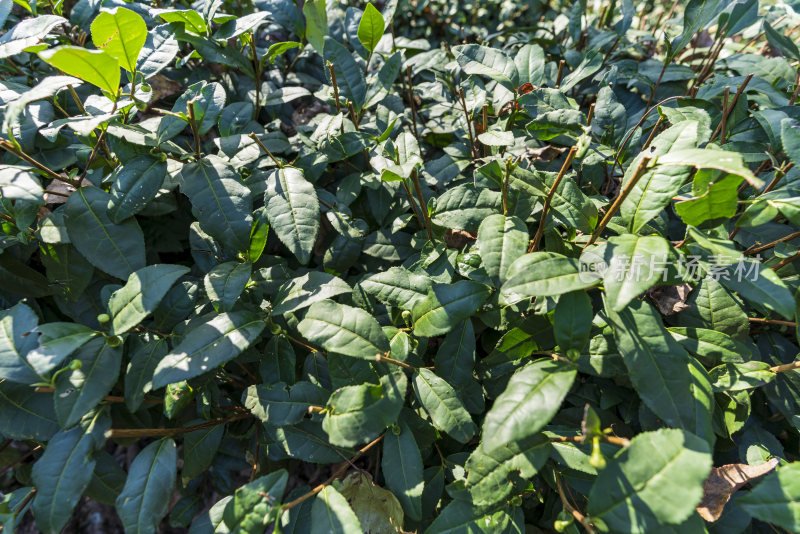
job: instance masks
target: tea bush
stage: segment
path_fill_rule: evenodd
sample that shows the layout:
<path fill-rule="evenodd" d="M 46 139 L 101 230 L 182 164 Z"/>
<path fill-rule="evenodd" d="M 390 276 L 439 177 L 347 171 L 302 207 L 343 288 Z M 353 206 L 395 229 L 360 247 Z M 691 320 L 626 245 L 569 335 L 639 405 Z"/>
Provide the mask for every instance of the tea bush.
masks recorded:
<path fill-rule="evenodd" d="M 800 532 L 798 304 L 800 241 L 800 84 L 797 4 L 733 0 L 583 2 L 254 0 L 124 2 L 120 0 L 1 0 L 0 111 L 3 120 L 0 174 L 0 444 L 3 531 L 86 532 L 76 513 L 93 501 L 125 533 L 400 532 Z"/>

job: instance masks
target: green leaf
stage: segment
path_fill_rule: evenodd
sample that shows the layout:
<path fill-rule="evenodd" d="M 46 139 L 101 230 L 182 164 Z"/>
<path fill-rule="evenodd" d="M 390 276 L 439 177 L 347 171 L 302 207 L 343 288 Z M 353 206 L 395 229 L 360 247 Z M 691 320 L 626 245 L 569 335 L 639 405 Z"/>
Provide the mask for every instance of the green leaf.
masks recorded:
<path fill-rule="evenodd" d="M 453 51 L 460 66 L 468 74 L 486 76 L 497 82 L 510 91 L 515 91 L 519 85 L 519 75 L 513 60 L 504 53 L 496 49 L 474 44 L 454 46 Z"/>
<path fill-rule="evenodd" d="M 424 487 L 423 470 L 423 462 L 418 445 L 411 430 L 402 420 L 395 429 L 385 432 L 381 461 L 381 467 L 386 484 L 399 500 L 404 512 L 412 519 L 418 521 L 422 519 L 422 495 Z"/>
<path fill-rule="evenodd" d="M 793 120 L 787 120 L 785 119 L 781 121 L 781 140 L 784 151 L 791 161 L 796 165 L 800 165 L 800 122 Z"/>
<path fill-rule="evenodd" d="M 572 365 L 547 359 L 542 359 L 530 363 L 514 373 L 504 391 L 495 401 L 491 409 L 487 412 L 483 427 L 481 447 L 488 453 L 512 443 L 525 439 L 539 432 L 558 411 L 576 376 L 576 369 Z"/>
<path fill-rule="evenodd" d="M 502 202 L 501 193 L 483 188 L 477 188 L 470 185 L 461 185 L 447 190 L 446 192 L 436 199 L 431 216 L 432 222 L 443 227 L 472 232 L 476 232 L 484 219 L 491 215 L 502 211 Z"/>
<path fill-rule="evenodd" d="M 188 123 L 188 106 L 192 103 L 199 135 L 204 135 L 215 125 L 225 105 L 226 93 L 222 85 L 216 82 L 212 83 L 201 81 L 190 86 L 176 101 L 172 108 L 172 113 L 180 116 L 166 115 L 161 118 L 156 135 L 156 140 L 159 145 L 181 133 L 186 127 Z"/>
<path fill-rule="evenodd" d="M 432 286 L 432 280 L 426 276 L 414 273 L 402 267 L 394 266 L 384 271 L 370 275 L 359 282 L 359 286 L 367 293 L 380 301 L 404 310 L 411 310 L 416 302 L 427 297 L 428 291 Z"/>
<path fill-rule="evenodd" d="M 664 273 L 668 265 L 669 243 L 661 236 L 640 236 L 626 234 L 609 238 L 604 257 L 607 267 L 603 281 L 607 304 L 615 311 L 621 311 L 632 301 L 652 286 L 664 281 Z"/>
<path fill-rule="evenodd" d="M 350 447 L 370 441 L 380 434 L 385 428 L 395 422 L 401 410 L 407 385 L 405 374 L 399 373 L 395 375 L 383 375 L 380 385 L 366 384 L 346 386 L 336 389 L 328 401 L 327 410 L 322 426 L 328 437 L 331 444 L 344 447 Z"/>
<path fill-rule="evenodd" d="M 183 166 L 179 174 L 181 189 L 191 200 L 193 212 L 204 231 L 219 241 L 224 246 L 236 251 L 248 250 L 252 218 L 252 202 L 249 189 L 243 185 L 234 169 L 220 158 L 216 156 L 207 156 L 200 160 Z"/>
<path fill-rule="evenodd" d="M 139 156 L 126 162 L 115 170 L 112 176 L 113 183 L 111 187 L 107 213 L 111 221 L 116 224 L 120 224 L 126 219 L 142 211 L 157 195 L 167 175 L 167 164 L 161 161 L 148 156 Z"/>
<path fill-rule="evenodd" d="M 705 149 L 687 149 L 671 151 L 659 157 L 656 163 L 662 165 L 692 166 L 699 169 L 714 169 L 740 177 L 756 188 L 763 187 L 763 182 L 754 175 L 745 164 L 741 154 L 725 150 L 707 148 Z"/>
<path fill-rule="evenodd" d="M 309 306 L 315 303 L 338 295 L 352 293 L 352 288 L 340 278 L 324 272 L 312 271 L 302 276 L 292 279 L 281 286 L 276 293 L 273 302 L 272 315 L 281 315 L 290 313 Z"/>
<path fill-rule="evenodd" d="M 472 505 L 468 499 L 454 499 L 443 509 L 429 527 L 425 530 L 425 534 L 457 534 L 467 532 L 471 534 L 492 534 L 497 533 L 510 534 L 514 532 L 522 532 L 524 528 L 524 518 L 511 518 L 508 506 L 496 511 L 484 511 L 480 508 Z"/>
<path fill-rule="evenodd" d="M 772 380 L 776 377 L 776 373 L 770 371 L 770 364 L 758 361 L 750 361 L 739 363 L 728 363 L 715 367 L 709 371 L 709 378 L 715 392 L 726 391 L 738 391 L 762 386 Z"/>
<path fill-rule="evenodd" d="M 111 316 L 111 332 L 117 335 L 121 334 L 135 327 L 155 310 L 172 285 L 182 276 L 190 271 L 187 267 L 175 265 L 155 265 L 145 267 L 136 271 L 129 276 L 125 286 L 114 292 L 108 300 L 108 309 Z"/>
<path fill-rule="evenodd" d="M 249 282 L 253 265 L 248 262 L 226 262 L 216 266 L 204 277 L 204 284 L 206 293 L 216 310 L 226 312 L 232 310 Z"/>
<path fill-rule="evenodd" d="M 206 33 L 207 29 L 206 23 L 201 15 L 193 9 L 157 9 L 151 11 L 151 15 L 160 17 L 166 22 L 177 22 L 183 24 L 186 30 L 201 35 Z"/>
<path fill-rule="evenodd" d="M 749 346 L 724 333 L 709 329 L 685 327 L 673 327 L 668 329 L 673 338 L 677 341 L 688 351 L 696 355 L 707 366 L 712 367 L 720 363 L 742 363 L 753 358 L 753 352 Z"/>
<path fill-rule="evenodd" d="M 120 72 L 120 66 L 118 60 L 104 50 L 91 50 L 76 46 L 68 45 L 63 45 L 39 53 L 39 57 L 48 64 L 65 73 L 79 78 L 98 87 L 102 90 L 114 96 L 118 95 L 121 77 Z"/>
<path fill-rule="evenodd" d="M 675 210 L 686 225 L 698 226 L 708 220 L 732 218 L 736 213 L 738 197 L 738 188 L 742 177 L 732 174 L 727 174 L 720 180 L 709 183 L 706 190 L 701 195 L 689 200 L 677 202 L 675 206 Z"/>
<path fill-rule="evenodd" d="M 271 226 L 280 240 L 298 259 L 303 264 L 307 264 L 311 257 L 319 229 L 319 201 L 314 187 L 305 178 L 302 171 L 293 167 L 285 167 L 274 171 L 267 177 L 265 201 L 267 214 Z"/>
<path fill-rule="evenodd" d="M 341 304 L 328 300 L 324 300 L 315 303 L 310 307 L 302 321 L 298 324 L 298 330 L 310 343 L 321 346 L 325 351 L 371 360 L 390 351 L 389 342 L 387 337 L 374 317 L 364 310 Z"/>
<path fill-rule="evenodd" d="M 285 489 L 289 474 L 283 469 L 281 469 L 259 478 L 239 488 L 234 492 L 233 499 L 226 504 L 223 514 L 223 519 L 231 534 L 246 534 L 259 531 L 264 528 L 265 524 L 269 524 L 279 508 L 277 504 L 281 499 Z"/>
<path fill-rule="evenodd" d="M 551 446 L 548 438 L 542 434 L 533 434 L 529 437 L 512 441 L 487 453 L 482 445 L 472 452 L 465 465 L 467 476 L 466 484 L 474 504 L 479 507 L 491 506 L 503 502 L 515 487 L 509 477 L 513 472 L 525 479 L 529 479 L 536 475 L 551 453 Z"/>
<path fill-rule="evenodd" d="M 24 385 L 6 381 L 0 383 L 0 433 L 10 439 L 48 441 L 59 429 L 59 425 L 56 419 L 52 396 L 46 395 L 36 392 L 34 388 Z"/>
<path fill-rule="evenodd" d="M 668 55 L 666 60 L 671 60 L 676 57 L 681 50 L 686 46 L 697 33 L 717 16 L 720 10 L 722 2 L 721 0 L 690 0 L 686 6 L 683 16 L 683 29 L 681 34 L 672 40 Z"/>
<path fill-rule="evenodd" d="M 28 352 L 37 346 L 37 336 L 29 334 L 38 326 L 38 318 L 32 309 L 23 303 L 19 303 L 7 310 L 0 311 L 0 379 L 8 380 L 25 384 L 31 384 L 42 380 L 27 358 Z"/>
<path fill-rule="evenodd" d="M 122 469 L 116 459 L 103 449 L 95 451 L 93 457 L 95 464 L 95 468 L 91 480 L 84 493 L 88 497 L 101 503 L 109 506 L 113 506 L 116 498 L 122 490 L 127 476 L 126 472 Z"/>
<path fill-rule="evenodd" d="M 489 298 L 491 292 L 489 288 L 482 284 L 468 280 L 461 280 L 452 284 L 433 284 L 426 297 L 415 302 L 412 309 L 412 316 L 414 324 L 414 334 L 423 337 L 430 337 L 446 333 L 453 329 L 458 323 L 468 318 L 477 312 L 482 304 Z"/>
<path fill-rule="evenodd" d="M 305 36 L 308 41 L 318 53 L 322 56 L 325 44 L 325 37 L 329 34 L 326 6 L 326 0 L 309 0 L 303 4 L 303 14 L 306 20 Z"/>
<path fill-rule="evenodd" d="M 71 242 L 84 257 L 97 268 L 120 279 L 127 279 L 130 274 L 146 265 L 144 238 L 141 230 L 135 219 L 128 219 L 120 224 L 113 224 L 108 214 L 109 195 L 97 187 L 89 186 L 79 189 L 69 196 L 65 208 L 65 218 L 66 226 Z"/>
<path fill-rule="evenodd" d="M 324 404 L 329 400 L 327 394 L 320 388 L 309 382 L 302 381 L 287 387 L 285 383 L 279 381 L 268 385 L 260 384 L 248 387 L 243 399 L 243 404 L 260 420 L 273 426 L 283 426 L 299 423 L 308 412 L 309 406 Z"/>
<path fill-rule="evenodd" d="M 333 534 L 350 534 L 362 531 L 358 518 L 350 507 L 347 500 L 332 486 L 327 485 L 317 495 L 312 506 L 311 517 L 312 532 L 323 532 Z"/>
<path fill-rule="evenodd" d="M 735 503 L 752 516 L 762 521 L 778 526 L 791 532 L 800 530 L 800 477 L 800 463 L 794 462 L 779 467 L 772 473 L 766 476 L 753 490 L 737 499 Z"/>
<path fill-rule="evenodd" d="M 526 253 L 529 239 L 527 228 L 524 222 L 516 216 L 506 216 L 499 214 L 493 214 L 486 218 L 480 225 L 476 244 L 480 252 L 483 266 L 487 273 L 498 286 L 504 282 L 509 268 L 513 262 Z"/>
<path fill-rule="evenodd" d="M 216 455 L 225 433 L 225 425 L 216 425 L 211 427 L 202 429 L 184 434 L 184 441 L 182 450 L 183 464 L 181 475 L 186 478 L 194 478 L 202 475 L 211 465 Z"/>
<path fill-rule="evenodd" d="M 620 206 L 620 215 L 628 221 L 630 232 L 637 233 L 663 210 L 679 192 L 681 187 L 691 174 L 691 168 L 687 166 L 663 166 L 657 165 L 647 169 Z M 647 153 L 642 153 L 628 166 L 623 179 L 623 185 L 630 181 L 643 156 L 659 157 L 673 150 L 678 151 L 696 147 L 698 143 L 708 140 L 711 134 L 709 128 L 697 121 L 686 120 L 672 126 L 654 138 Z"/>
<path fill-rule="evenodd" d="M 779 51 L 789 59 L 796 60 L 800 60 L 800 50 L 793 40 L 780 32 L 774 29 L 766 19 L 763 20 L 763 29 L 766 37 L 771 46 Z"/>
<path fill-rule="evenodd" d="M 286 42 L 281 42 L 273 44 L 269 47 L 267 54 L 265 56 L 266 62 L 273 63 L 278 56 L 283 54 L 289 50 L 302 47 L 302 43 L 294 41 L 288 41 Z"/>
<path fill-rule="evenodd" d="M 132 413 L 136 412 L 144 399 L 144 395 L 152 389 L 152 379 L 158 363 L 170 352 L 166 338 L 157 338 L 141 344 L 130 353 L 130 362 L 126 370 L 124 387 L 126 408 Z"/>
<path fill-rule="evenodd" d="M 116 509 L 127 534 L 153 534 L 168 510 L 175 483 L 177 467 L 177 455 L 175 443 L 172 439 L 166 438 L 151 443 L 138 454 L 131 464 L 123 491 L 116 499 Z"/>
<path fill-rule="evenodd" d="M 706 439 L 713 439 L 711 428 L 711 409 L 713 405 L 712 389 L 705 372 L 666 331 L 657 312 L 647 302 L 634 300 L 626 309 L 618 313 L 606 307 L 609 323 L 613 328 L 617 347 L 629 372 L 628 377 L 644 403 L 650 409 L 669 426 L 685 429 Z"/>
<path fill-rule="evenodd" d="M 31 478 L 37 490 L 32 506 L 37 526 L 44 534 L 59 534 L 64 528 L 81 496 L 91 481 L 95 467 L 94 452 L 102 447 L 105 443 L 104 431 L 110 427 L 110 420 L 98 413 L 84 424 L 58 433 L 48 442 L 45 452 L 34 465 L 31 474 Z"/>
<path fill-rule="evenodd" d="M 384 33 L 385 29 L 385 20 L 379 11 L 374 7 L 372 3 L 368 2 L 365 8 L 358 26 L 357 35 L 360 42 L 371 54 L 374 50 Z"/>
<path fill-rule="evenodd" d="M 67 23 L 66 19 L 60 16 L 43 14 L 35 17 L 27 18 L 21 21 L 3 35 L 0 39 L 0 58 L 7 58 L 18 54 L 31 47 L 40 43 L 44 37 L 48 35 L 52 30 L 61 25 Z"/>
<path fill-rule="evenodd" d="M 76 350 L 98 334 L 96 331 L 80 324 L 76 323 L 57 322 L 39 325 L 36 330 L 39 334 L 38 345 L 29 351 L 26 357 L 37 373 L 42 374 L 49 373 Z"/>
<path fill-rule="evenodd" d="M 56 377 L 53 399 L 55 404 L 55 412 L 62 428 L 68 428 L 76 424 L 87 413 L 98 405 L 111 390 L 117 381 L 123 353 L 122 346 L 113 347 L 107 344 L 103 338 L 95 338 L 82 346 L 75 356 L 75 360 L 80 361 L 81 365 L 80 369 L 67 370 Z"/>
<path fill-rule="evenodd" d="M 114 58 L 118 60 L 121 67 L 132 73 L 136 70 L 137 58 L 145 43 L 148 32 L 145 21 L 139 14 L 123 7 L 116 7 L 106 11 L 102 11 L 91 24 L 92 41 L 98 49 L 104 50 Z"/>
<path fill-rule="evenodd" d="M 494 147 L 506 147 L 514 145 L 514 134 L 510 131 L 490 130 L 478 135 L 478 140 L 484 145 Z"/>
<path fill-rule="evenodd" d="M 265 326 L 263 318 L 258 314 L 248 311 L 236 311 L 234 312 L 217 314 L 187 332 L 182 341 L 160 361 L 154 373 L 152 387 L 155 389 L 203 374 L 234 358 L 257 340 Z"/>
<path fill-rule="evenodd" d="M 415 393 L 419 401 L 431 417 L 431 421 L 436 428 L 446 433 L 459 442 L 466 443 L 475 433 L 477 429 L 469 414 L 456 393 L 450 385 L 432 371 L 421 367 L 414 376 L 413 383 Z"/>
<path fill-rule="evenodd" d="M 631 440 L 631 444 L 610 461 L 607 467 L 600 472 L 589 494 L 587 514 L 601 520 L 610 531 L 638 533 L 650 532 L 664 525 L 681 523 L 691 515 L 703 495 L 703 484 L 712 467 L 711 452 L 707 443 L 691 433 L 676 429 L 663 429 L 658 431 L 641 433 Z"/>
<path fill-rule="evenodd" d="M 777 312 L 788 320 L 794 320 L 794 298 L 784 282 L 773 270 L 752 258 L 744 258 L 738 263 L 727 267 L 724 275 L 720 277 L 720 283 L 730 290 L 737 293 L 742 297 L 756 305 Z"/>
<path fill-rule="evenodd" d="M 161 24 L 151 29 L 148 33 L 142 50 L 139 54 L 138 62 L 136 67 L 138 72 L 146 79 L 153 77 L 165 68 L 172 64 L 175 57 L 180 50 L 180 46 L 169 24 Z"/>
<path fill-rule="evenodd" d="M 601 278 L 595 273 L 584 269 L 584 265 L 574 258 L 568 258 L 560 254 L 549 252 L 536 252 L 522 255 L 510 266 L 506 274 L 506 280 L 500 289 L 499 298 L 501 304 L 510 305 L 525 299 L 536 296 L 557 296 L 572 291 L 590 288 L 598 284 Z"/>
<path fill-rule="evenodd" d="M 562 352 L 569 353 L 569 351 L 582 351 L 589 342 L 591 335 L 593 312 L 591 300 L 585 291 L 580 290 L 561 295 L 555 307 L 553 319 L 554 337 Z"/>
<path fill-rule="evenodd" d="M 445 336 L 435 356 L 435 367 L 437 374 L 456 387 L 465 386 L 473 381 L 473 370 L 476 359 L 476 344 L 474 328 L 470 319 L 466 319 L 460 323 Z"/>

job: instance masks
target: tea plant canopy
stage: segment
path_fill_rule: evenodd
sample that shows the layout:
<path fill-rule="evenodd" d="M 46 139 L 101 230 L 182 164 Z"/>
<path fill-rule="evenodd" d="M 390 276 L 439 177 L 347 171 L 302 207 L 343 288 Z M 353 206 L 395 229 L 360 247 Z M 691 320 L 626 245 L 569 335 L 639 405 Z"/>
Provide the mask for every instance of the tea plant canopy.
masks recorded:
<path fill-rule="evenodd" d="M 193 1 L 0 0 L 0 520 L 3 532 L 87 532 L 87 516 L 116 533 L 505 533 L 800 532 L 800 317 L 800 61 L 798 4 L 736 0 L 553 2 L 410 0 L 201 0 Z"/>

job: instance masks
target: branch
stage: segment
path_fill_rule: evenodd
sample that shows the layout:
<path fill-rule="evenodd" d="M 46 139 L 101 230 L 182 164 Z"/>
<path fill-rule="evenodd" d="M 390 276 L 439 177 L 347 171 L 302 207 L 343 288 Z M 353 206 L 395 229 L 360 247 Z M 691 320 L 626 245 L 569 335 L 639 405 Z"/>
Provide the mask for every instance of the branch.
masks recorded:
<path fill-rule="evenodd" d="M 254 417 L 249 413 L 240 413 L 229 417 L 187 427 L 169 428 L 131 429 L 110 429 L 105 434 L 105 438 L 123 438 L 160 437 L 165 437 L 179 435 L 190 432 L 223 424 L 237 420 Z"/>
<path fill-rule="evenodd" d="M 306 500 L 314 496 L 343 475 L 349 466 L 375 445 L 383 439 L 383 434 L 362 448 L 351 458 L 347 462 L 340 465 L 328 479 L 305 494 L 286 504 L 282 508 L 282 512 L 290 509 L 300 504 Z"/>
<path fill-rule="evenodd" d="M 549 208 L 554 194 L 570 167 L 577 151 L 577 146 L 572 146 L 561 168 L 550 189 L 543 206 L 541 219 L 532 243 L 529 248 L 529 252 L 535 251 L 538 247 L 542 237 Z"/>

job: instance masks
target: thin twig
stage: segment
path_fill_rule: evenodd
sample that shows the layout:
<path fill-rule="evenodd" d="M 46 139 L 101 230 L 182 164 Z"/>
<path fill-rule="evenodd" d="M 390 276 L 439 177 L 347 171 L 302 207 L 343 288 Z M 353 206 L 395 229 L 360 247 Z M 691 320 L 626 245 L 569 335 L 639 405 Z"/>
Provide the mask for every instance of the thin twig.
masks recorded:
<path fill-rule="evenodd" d="M 405 178 L 402 182 L 408 196 L 409 202 L 411 205 L 416 218 L 420 228 L 424 228 L 425 224 L 421 214 L 418 210 L 416 203 L 414 200 L 413 194 Z"/>
<path fill-rule="evenodd" d="M 195 159 L 199 161 L 202 157 L 201 146 L 201 142 L 199 132 L 197 125 L 196 116 L 194 106 L 194 101 L 192 98 L 187 104 L 187 110 L 190 121 L 190 125 L 192 133 L 194 138 L 195 148 Z"/>
<path fill-rule="evenodd" d="M 339 91 L 335 73 L 335 69 L 333 64 L 329 60 L 327 63 L 327 67 L 330 73 L 332 85 L 334 93 L 334 97 L 337 113 L 341 113 L 341 108 L 339 100 Z"/>
<path fill-rule="evenodd" d="M 650 106 L 659 87 L 664 74 L 668 65 L 667 57 L 666 57 L 659 75 L 649 96 L 647 103 L 645 107 L 649 107 Z"/>
<path fill-rule="evenodd" d="M 432 243 L 434 241 L 434 237 L 432 229 L 430 217 L 421 188 L 421 184 L 418 175 L 417 169 L 415 167 L 411 173 L 411 178 L 416 190 L 420 205 L 420 211 L 422 212 L 429 239 Z"/>
<path fill-rule="evenodd" d="M 37 451 L 42 449 L 42 445 L 38 445 L 5 467 L 0 471 L 0 476 L 1 476 L 14 467 L 32 455 Z"/>
<path fill-rule="evenodd" d="M 165 437 L 179 435 L 197 430 L 216 426 L 237 420 L 254 417 L 249 413 L 238 413 L 229 417 L 187 427 L 167 428 L 117 429 L 111 429 L 105 432 L 105 438 L 157 437 Z"/>
<path fill-rule="evenodd" d="M 384 433 L 377 438 L 362 448 L 351 458 L 347 462 L 340 465 L 328 479 L 308 492 L 283 506 L 281 511 L 286 511 L 298 505 L 322 491 L 326 487 L 342 476 L 343 476 L 349 466 L 353 464 L 360 457 L 383 439 Z"/>
<path fill-rule="evenodd" d="M 553 470 L 558 492 L 563 506 L 573 517 L 577 521 L 581 524 L 588 533 L 592 534 L 596 533 L 594 529 L 586 519 L 585 515 L 572 505 L 569 502 L 565 494 L 560 475 L 560 474 L 555 466 Z"/>
<path fill-rule="evenodd" d="M 625 199 L 630 193 L 635 185 L 644 174 L 651 160 L 649 156 L 644 156 L 640 162 L 631 178 L 623 188 L 620 193 L 595 229 L 590 239 L 587 243 L 584 248 L 588 247 L 597 239 Z"/>
<path fill-rule="evenodd" d="M 769 324 L 783 326 L 795 327 L 798 325 L 794 322 L 790 321 L 770 319 L 758 318 L 748 318 L 749 322 L 759 324 Z"/>
<path fill-rule="evenodd" d="M 381 354 L 377 354 L 375 359 L 378 362 L 384 361 L 391 364 L 396 365 L 413 372 L 416 371 L 416 368 L 406 363 Z"/>
<path fill-rule="evenodd" d="M 1 148 L 9 152 L 46 174 L 49 178 L 61 181 L 70 185 L 77 189 L 80 187 L 80 182 L 60 174 L 50 169 L 30 156 L 19 150 L 12 144 L 4 139 L 0 139 L 0 148 Z"/>
<path fill-rule="evenodd" d="M 724 112 L 722 118 L 720 125 L 721 129 L 720 145 L 725 144 L 726 134 L 726 126 L 728 113 Z M 729 91 L 729 86 L 726 86 L 724 91 L 723 102 L 723 110 L 725 111 L 728 109 Z"/>
<path fill-rule="evenodd" d="M 709 143 L 714 141 L 716 137 L 720 132 L 724 123 L 727 119 L 730 114 L 735 107 L 741 94 L 742 94 L 752 78 L 754 74 L 750 73 L 745 79 L 739 87 L 732 100 L 730 106 L 725 109 L 723 113 L 723 117 L 722 122 L 720 122 L 711 137 Z"/>
<path fill-rule="evenodd" d="M 771 242 L 765 245 L 757 247 L 754 246 L 749 248 L 743 252 L 746 255 L 751 255 L 760 253 L 773 247 L 782 242 L 788 241 L 796 238 L 800 237 L 800 231 L 798 231 Z"/>
<path fill-rule="evenodd" d="M 119 396 L 114 396 L 111 395 L 103 397 L 102 401 L 113 403 L 122 403 L 126 402 L 125 397 Z M 53 393 L 56 389 L 52 387 L 43 387 L 36 387 L 34 391 L 37 393 Z M 160 399 L 143 398 L 143 402 L 149 404 L 162 404 L 164 400 Z"/>
<path fill-rule="evenodd" d="M 782 177 L 786 175 L 789 170 L 794 166 L 793 162 L 790 162 L 782 168 L 776 171 L 775 176 L 770 182 L 764 190 L 759 195 L 768 193 L 773 190 Z"/>
<path fill-rule="evenodd" d="M 797 70 L 795 81 L 795 88 L 789 102 L 789 106 L 794 105 L 800 91 L 800 64 Z"/>
<path fill-rule="evenodd" d="M 554 194 L 570 167 L 577 151 L 577 146 L 572 146 L 564 162 L 548 193 L 543 206 L 541 219 L 533 240 L 529 248 L 529 252 L 535 251 L 539 246 L 543 233 L 549 208 Z"/>
<path fill-rule="evenodd" d="M 563 73 L 565 65 L 565 60 L 561 59 L 559 62 L 556 81 L 555 86 L 556 89 L 558 89 L 562 80 Z"/>
<path fill-rule="evenodd" d="M 464 112 L 467 127 L 467 131 L 469 139 L 471 153 L 473 158 L 477 157 L 476 151 L 475 140 L 473 136 L 472 128 L 471 123 L 472 122 L 467 109 L 463 88 L 459 87 L 458 96 Z"/>
<path fill-rule="evenodd" d="M 257 136 L 253 131 L 248 136 L 272 159 L 279 168 L 281 168 L 285 165 L 273 155 L 269 150 Z"/>
<path fill-rule="evenodd" d="M 783 267 L 795 261 L 800 258 L 800 252 L 799 252 L 791 256 L 785 258 L 780 261 L 775 265 L 770 268 L 774 271 L 777 271 Z"/>
<path fill-rule="evenodd" d="M 416 117 L 417 114 L 416 109 L 416 105 L 414 97 L 411 66 L 406 68 L 406 75 L 408 83 L 408 96 L 410 104 L 413 129 L 414 135 L 419 144 L 419 134 L 417 126 Z"/>
<path fill-rule="evenodd" d="M 771 367 L 769 370 L 775 373 L 778 373 L 790 371 L 800 368 L 800 361 L 797 361 L 789 363 Z"/>
<path fill-rule="evenodd" d="M 652 129 L 642 148 L 643 151 L 648 148 L 650 144 L 655 136 L 664 117 L 660 116 Z"/>

